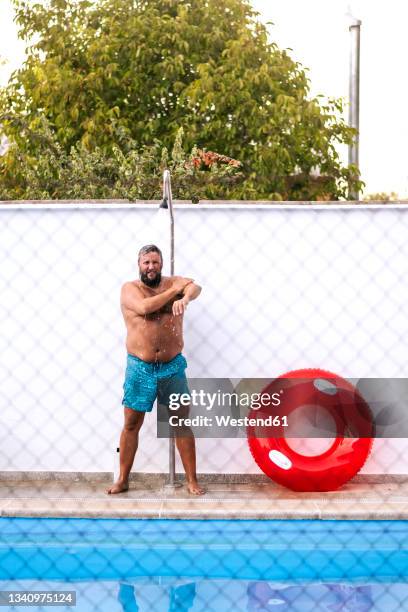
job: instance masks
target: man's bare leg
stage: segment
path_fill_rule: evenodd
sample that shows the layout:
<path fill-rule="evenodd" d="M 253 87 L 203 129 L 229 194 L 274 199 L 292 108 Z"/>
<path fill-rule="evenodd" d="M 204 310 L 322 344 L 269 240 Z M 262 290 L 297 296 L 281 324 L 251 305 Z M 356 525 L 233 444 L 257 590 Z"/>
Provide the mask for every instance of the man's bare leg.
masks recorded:
<path fill-rule="evenodd" d="M 201 495 L 205 493 L 204 489 L 200 487 L 197 481 L 196 468 L 196 462 L 195 441 L 193 433 L 191 431 L 191 435 L 180 436 L 176 436 L 176 445 L 182 461 L 186 476 L 188 492 L 195 495 Z"/>
<path fill-rule="evenodd" d="M 144 420 L 145 413 L 124 407 L 124 425 L 120 439 L 120 472 L 118 480 L 112 486 L 105 491 L 109 494 L 121 493 L 129 489 L 128 481 L 129 475 L 133 464 L 136 451 L 138 447 L 138 438 L 139 432 Z"/>

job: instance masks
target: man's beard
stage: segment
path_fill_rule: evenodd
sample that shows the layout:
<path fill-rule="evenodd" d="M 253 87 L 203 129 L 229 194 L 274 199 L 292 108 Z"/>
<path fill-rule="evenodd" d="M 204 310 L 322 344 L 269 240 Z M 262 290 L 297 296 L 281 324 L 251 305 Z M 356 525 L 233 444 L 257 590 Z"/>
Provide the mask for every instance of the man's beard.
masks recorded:
<path fill-rule="evenodd" d="M 161 281 L 161 272 L 158 272 L 155 277 L 151 279 L 149 278 L 147 273 L 142 273 L 141 271 L 140 276 L 140 280 L 147 286 L 153 288 L 157 287 L 160 283 Z"/>

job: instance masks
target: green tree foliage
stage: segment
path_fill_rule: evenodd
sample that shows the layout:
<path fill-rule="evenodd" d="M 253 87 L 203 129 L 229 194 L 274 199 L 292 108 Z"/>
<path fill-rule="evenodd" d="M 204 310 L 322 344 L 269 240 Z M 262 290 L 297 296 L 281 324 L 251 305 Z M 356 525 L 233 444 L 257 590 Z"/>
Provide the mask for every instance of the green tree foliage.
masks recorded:
<path fill-rule="evenodd" d="M 0 168 L 4 172 L 0 185 L 0 200 L 31 199 L 149 199 L 160 199 L 162 195 L 161 183 L 164 169 L 170 169 L 172 177 L 172 189 L 179 199 L 185 199 L 197 202 L 201 199 L 212 199 L 225 196 L 232 186 L 242 181 L 241 163 L 236 160 L 194 147 L 187 156 L 182 147 L 183 129 L 179 129 L 171 153 L 156 140 L 153 145 L 146 145 L 137 150 L 136 142 L 128 138 L 120 146 L 114 145 L 109 153 L 98 145 L 90 149 L 79 141 L 67 154 L 43 118 L 33 133 L 20 121 L 20 135 L 33 143 L 35 154 L 20 150 L 15 144 L 0 162 Z"/>
<path fill-rule="evenodd" d="M 336 143 L 350 143 L 354 132 L 341 120 L 342 106 L 341 101 L 311 97 L 305 70 L 268 39 L 266 30 L 247 0 L 46 0 L 43 4 L 30 0 L 13 0 L 21 36 L 32 42 L 25 65 L 15 73 L 0 97 L 3 129 L 15 147 L 10 148 L 8 162 L 18 173 L 18 155 L 39 156 L 38 139 L 29 137 L 20 129 L 22 120 L 32 134 L 47 126 L 64 155 L 95 153 L 116 159 L 118 150 L 127 155 L 125 143 L 131 142 L 139 152 L 158 143 L 170 149 L 180 126 L 184 131 L 184 145 L 190 152 L 194 146 L 223 153 L 242 162 L 245 179 L 220 190 L 224 197 L 291 199 L 319 199 L 345 197 L 348 185 L 358 183 L 356 168 L 342 167 L 335 147 Z M 3 160 L 2 177 L 7 174 Z"/>

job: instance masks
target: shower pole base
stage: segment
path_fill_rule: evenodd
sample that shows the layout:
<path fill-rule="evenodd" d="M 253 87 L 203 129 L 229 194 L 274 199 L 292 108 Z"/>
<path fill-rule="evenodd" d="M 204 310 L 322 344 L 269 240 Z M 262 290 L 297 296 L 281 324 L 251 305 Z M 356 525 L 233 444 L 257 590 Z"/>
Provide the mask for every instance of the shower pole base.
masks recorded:
<path fill-rule="evenodd" d="M 169 491 L 174 491 L 177 489 L 182 487 L 183 485 L 184 484 L 180 481 L 177 481 L 173 483 L 167 482 L 169 483 L 164 484 L 164 490 Z"/>

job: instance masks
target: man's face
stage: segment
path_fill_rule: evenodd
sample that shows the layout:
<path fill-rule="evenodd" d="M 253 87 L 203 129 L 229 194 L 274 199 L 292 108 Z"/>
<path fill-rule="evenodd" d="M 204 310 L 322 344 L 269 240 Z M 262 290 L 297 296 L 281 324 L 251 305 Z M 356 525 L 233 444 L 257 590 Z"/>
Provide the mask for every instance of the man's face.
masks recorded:
<path fill-rule="evenodd" d="M 160 284 L 161 278 L 162 262 L 159 253 L 155 252 L 150 252 L 146 254 L 141 256 L 139 260 L 139 272 L 141 281 L 146 285 L 150 287 L 156 287 Z"/>

